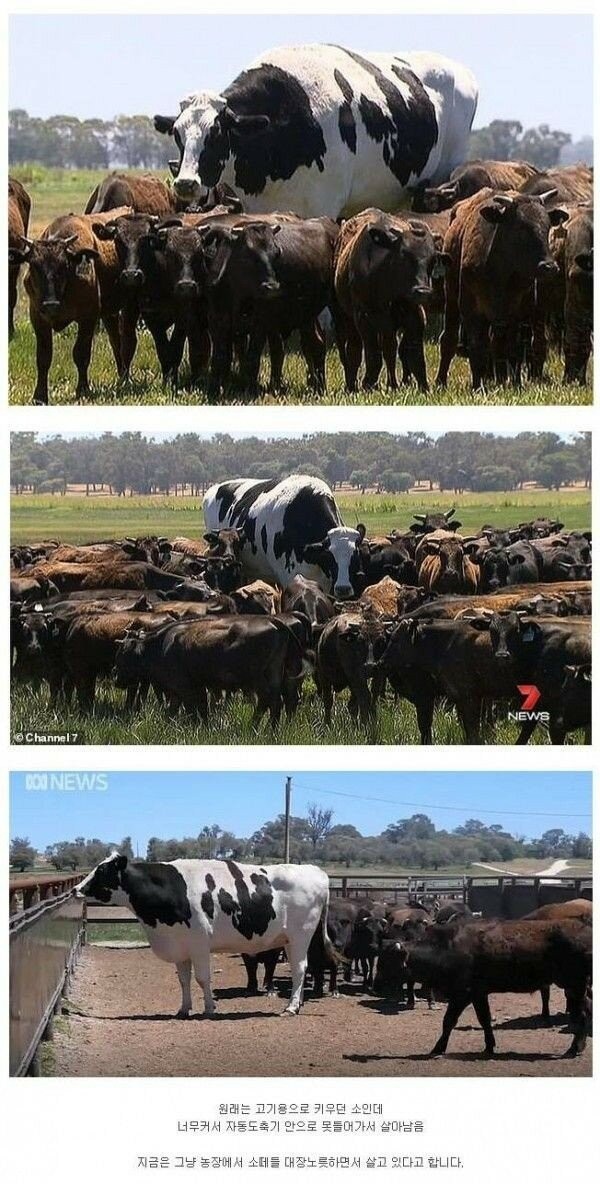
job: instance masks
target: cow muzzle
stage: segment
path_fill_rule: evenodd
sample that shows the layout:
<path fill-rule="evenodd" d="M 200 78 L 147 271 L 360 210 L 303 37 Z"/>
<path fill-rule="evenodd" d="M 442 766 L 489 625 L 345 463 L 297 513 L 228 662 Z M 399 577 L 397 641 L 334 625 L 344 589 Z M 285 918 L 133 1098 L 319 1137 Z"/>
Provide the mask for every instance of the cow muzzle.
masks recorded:
<path fill-rule="evenodd" d="M 124 286 L 131 288 L 139 287 L 143 284 L 144 274 L 141 269 L 125 269 L 121 275 L 121 280 Z"/>
<path fill-rule="evenodd" d="M 269 280 L 261 283 L 260 288 L 261 296 L 264 298 L 269 299 L 278 295 L 280 291 L 280 285 L 278 281 L 274 280 Z"/>
<path fill-rule="evenodd" d="M 178 197 L 185 199 L 192 199 L 200 188 L 200 184 L 198 180 L 194 178 L 187 178 L 177 177 L 174 182 L 174 189 Z"/>
<path fill-rule="evenodd" d="M 182 299 L 189 299 L 198 296 L 198 284 L 193 280 L 182 280 L 177 283 L 175 291 L 177 296 Z"/>
<path fill-rule="evenodd" d="M 44 313 L 51 314 L 55 313 L 59 310 L 60 306 L 60 301 L 56 299 L 47 299 L 42 302 L 41 306 Z"/>
<path fill-rule="evenodd" d="M 542 260 L 537 267 L 537 275 L 544 277 L 549 277 L 557 275 L 559 271 L 559 265 L 553 260 Z"/>
<path fill-rule="evenodd" d="M 334 588 L 334 595 L 341 599 L 348 599 L 353 597 L 354 593 L 353 588 L 348 585 L 336 585 Z"/>

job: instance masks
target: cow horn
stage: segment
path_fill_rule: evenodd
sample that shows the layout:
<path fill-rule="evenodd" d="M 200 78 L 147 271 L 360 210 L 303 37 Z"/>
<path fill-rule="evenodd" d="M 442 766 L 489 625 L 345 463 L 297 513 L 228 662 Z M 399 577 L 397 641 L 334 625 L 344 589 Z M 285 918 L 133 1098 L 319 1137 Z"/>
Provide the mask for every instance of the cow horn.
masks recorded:
<path fill-rule="evenodd" d="M 64 238 L 60 236 L 55 236 L 57 237 L 52 240 L 60 243 L 65 247 L 69 245 L 77 240 L 78 236 L 77 234 L 73 234 Z"/>
<path fill-rule="evenodd" d="M 550 201 L 554 199 L 558 194 L 558 189 L 552 188 L 537 196 L 542 205 L 546 205 Z"/>
<path fill-rule="evenodd" d="M 455 512 L 456 507 L 454 507 L 443 514 L 445 521 L 449 521 L 451 519 Z"/>
<path fill-rule="evenodd" d="M 514 199 L 506 194 L 502 193 L 496 193 L 493 199 L 495 203 L 506 208 L 514 205 Z"/>
<path fill-rule="evenodd" d="M 424 514 L 415 513 L 414 512 L 413 517 L 416 521 L 423 522 L 423 524 L 426 520 L 426 515 Z"/>

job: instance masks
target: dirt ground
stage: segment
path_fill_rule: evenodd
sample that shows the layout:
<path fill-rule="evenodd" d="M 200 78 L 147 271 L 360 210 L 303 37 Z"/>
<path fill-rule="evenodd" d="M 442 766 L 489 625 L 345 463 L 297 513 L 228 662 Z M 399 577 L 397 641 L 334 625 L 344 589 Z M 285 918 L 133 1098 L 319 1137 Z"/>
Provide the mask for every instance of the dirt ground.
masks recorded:
<path fill-rule="evenodd" d="M 217 1003 L 217 1019 L 203 1020 L 197 1011 L 188 1022 L 173 1018 L 181 1000 L 175 968 L 158 960 L 149 949 L 115 949 L 87 946 L 83 952 L 69 994 L 75 1009 L 54 1037 L 55 1074 L 61 1076 L 451 1076 L 589 1076 L 592 1072 L 592 1040 L 578 1060 L 560 1059 L 571 1041 L 564 1024 L 562 992 L 553 989 L 551 999 L 552 1023 L 542 1026 L 539 1020 L 539 995 L 491 996 L 498 1051 L 492 1062 L 481 1058 L 483 1039 L 472 1009 L 467 1009 L 453 1034 L 448 1056 L 429 1061 L 426 1056 L 440 1033 L 443 1007 L 430 1011 L 421 998 L 412 1012 L 363 992 L 361 983 L 342 984 L 340 997 L 311 1000 L 309 988 L 300 1017 L 280 1016 L 285 1005 L 281 997 L 247 996 L 244 988 L 246 980 L 241 958 L 224 955 L 213 956 L 213 982 Z M 276 981 L 283 996 L 290 990 L 286 964 L 279 965 Z M 194 1006 L 201 1009 L 202 993 L 194 983 Z"/>

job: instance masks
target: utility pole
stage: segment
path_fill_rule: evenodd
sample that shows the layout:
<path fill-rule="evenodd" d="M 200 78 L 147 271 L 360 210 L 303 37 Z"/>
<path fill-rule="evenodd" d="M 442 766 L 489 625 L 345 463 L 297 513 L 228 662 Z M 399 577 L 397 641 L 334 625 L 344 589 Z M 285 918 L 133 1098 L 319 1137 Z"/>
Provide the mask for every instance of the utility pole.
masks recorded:
<path fill-rule="evenodd" d="M 285 795 L 285 820 L 284 843 L 284 863 L 289 863 L 290 857 L 290 815 L 291 793 L 291 787 L 292 781 L 291 776 L 287 776 L 286 780 Z"/>

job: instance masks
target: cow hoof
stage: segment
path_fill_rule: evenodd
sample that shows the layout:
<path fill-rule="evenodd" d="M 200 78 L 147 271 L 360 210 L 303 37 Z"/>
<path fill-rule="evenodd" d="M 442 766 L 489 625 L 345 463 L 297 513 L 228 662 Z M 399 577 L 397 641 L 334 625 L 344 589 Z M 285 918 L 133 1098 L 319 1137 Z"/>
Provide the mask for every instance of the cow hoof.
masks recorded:
<path fill-rule="evenodd" d="M 340 997 L 340 993 L 339 991 L 335 991 L 333 992 L 332 993 L 332 998 L 338 998 Z"/>
<path fill-rule="evenodd" d="M 489 1059 L 493 1058 L 494 1054 L 494 1048 L 487 1048 L 483 1051 L 483 1055 L 482 1053 L 484 1059 Z"/>
<path fill-rule="evenodd" d="M 176 1018 L 182 1020 L 188 1020 L 190 1017 L 190 1011 L 181 1009 L 176 1013 Z"/>
<path fill-rule="evenodd" d="M 292 1016 L 297 1016 L 299 1013 L 299 1011 L 288 1007 L 281 1014 L 282 1018 Z"/>

